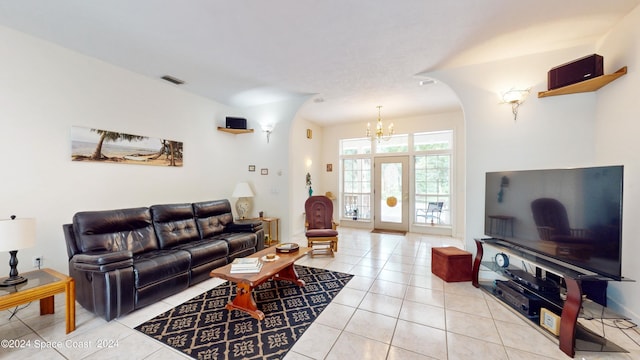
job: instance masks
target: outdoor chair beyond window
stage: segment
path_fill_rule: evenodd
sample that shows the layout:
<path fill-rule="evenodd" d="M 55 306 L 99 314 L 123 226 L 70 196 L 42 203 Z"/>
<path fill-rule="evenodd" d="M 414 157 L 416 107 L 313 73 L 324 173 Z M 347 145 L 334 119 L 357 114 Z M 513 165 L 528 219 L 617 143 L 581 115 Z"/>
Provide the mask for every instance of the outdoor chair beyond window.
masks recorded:
<path fill-rule="evenodd" d="M 416 209 L 416 216 L 417 218 L 421 217 L 425 219 L 425 223 L 440 223 L 440 218 L 444 203 L 445 202 L 429 202 L 426 209 Z"/>

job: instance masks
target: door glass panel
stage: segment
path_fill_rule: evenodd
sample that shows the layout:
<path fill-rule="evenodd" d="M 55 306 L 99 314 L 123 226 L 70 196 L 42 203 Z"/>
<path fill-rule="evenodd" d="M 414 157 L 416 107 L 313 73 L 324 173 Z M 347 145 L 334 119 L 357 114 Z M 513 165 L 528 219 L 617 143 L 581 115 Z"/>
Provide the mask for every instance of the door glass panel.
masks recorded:
<path fill-rule="evenodd" d="M 402 196 L 403 192 L 402 185 L 402 163 L 383 163 L 381 166 L 381 182 L 380 186 L 381 192 L 380 207 L 381 211 L 380 215 L 381 221 L 385 222 L 402 223 Z"/>

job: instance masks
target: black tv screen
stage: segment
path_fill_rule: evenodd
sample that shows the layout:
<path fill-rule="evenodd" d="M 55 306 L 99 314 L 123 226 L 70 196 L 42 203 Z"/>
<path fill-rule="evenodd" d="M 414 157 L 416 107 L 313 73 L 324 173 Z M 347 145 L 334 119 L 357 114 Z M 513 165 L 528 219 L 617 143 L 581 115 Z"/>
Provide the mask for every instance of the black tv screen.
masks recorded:
<path fill-rule="evenodd" d="M 505 241 L 589 271 L 619 280 L 621 279 L 622 204 L 623 198 L 623 165 L 598 167 L 563 169 L 490 172 L 486 174 L 485 207 L 485 235 Z"/>

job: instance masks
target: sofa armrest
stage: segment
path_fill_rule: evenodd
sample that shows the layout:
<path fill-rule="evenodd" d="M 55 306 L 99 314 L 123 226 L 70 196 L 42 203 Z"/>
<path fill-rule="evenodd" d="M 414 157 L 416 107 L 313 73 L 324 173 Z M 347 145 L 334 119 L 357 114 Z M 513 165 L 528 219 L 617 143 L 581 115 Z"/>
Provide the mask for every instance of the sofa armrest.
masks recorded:
<path fill-rule="evenodd" d="M 264 233 L 263 224 L 262 220 L 258 219 L 247 219 L 245 220 L 238 220 L 234 222 L 230 223 L 225 226 L 224 232 L 251 232 L 256 234 L 257 240 L 256 244 L 255 251 L 261 251 L 264 247 Z"/>
<path fill-rule="evenodd" d="M 133 256 L 131 251 L 120 251 L 118 252 L 84 253 L 75 255 L 71 260 L 71 263 L 76 270 L 80 271 L 105 272 L 133 266 Z"/>
<path fill-rule="evenodd" d="M 239 220 L 235 222 L 230 223 L 225 226 L 225 232 L 257 232 L 263 228 L 263 224 L 261 220 Z"/>

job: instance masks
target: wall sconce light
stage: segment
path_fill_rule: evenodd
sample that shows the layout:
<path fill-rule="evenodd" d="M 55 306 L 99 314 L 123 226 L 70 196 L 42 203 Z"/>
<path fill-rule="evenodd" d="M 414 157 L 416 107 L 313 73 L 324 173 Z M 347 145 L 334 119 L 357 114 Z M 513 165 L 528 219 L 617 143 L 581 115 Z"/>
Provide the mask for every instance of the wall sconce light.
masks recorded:
<path fill-rule="evenodd" d="M 512 89 L 502 94 L 503 103 L 511 104 L 512 108 L 512 112 L 514 116 L 514 121 L 517 120 L 518 109 L 530 92 L 530 89 L 519 90 L 515 89 Z"/>
<path fill-rule="evenodd" d="M 267 137 L 267 142 L 268 144 L 270 140 L 270 136 L 275 126 L 274 124 L 262 124 L 261 127 L 263 132 L 265 132 Z"/>

